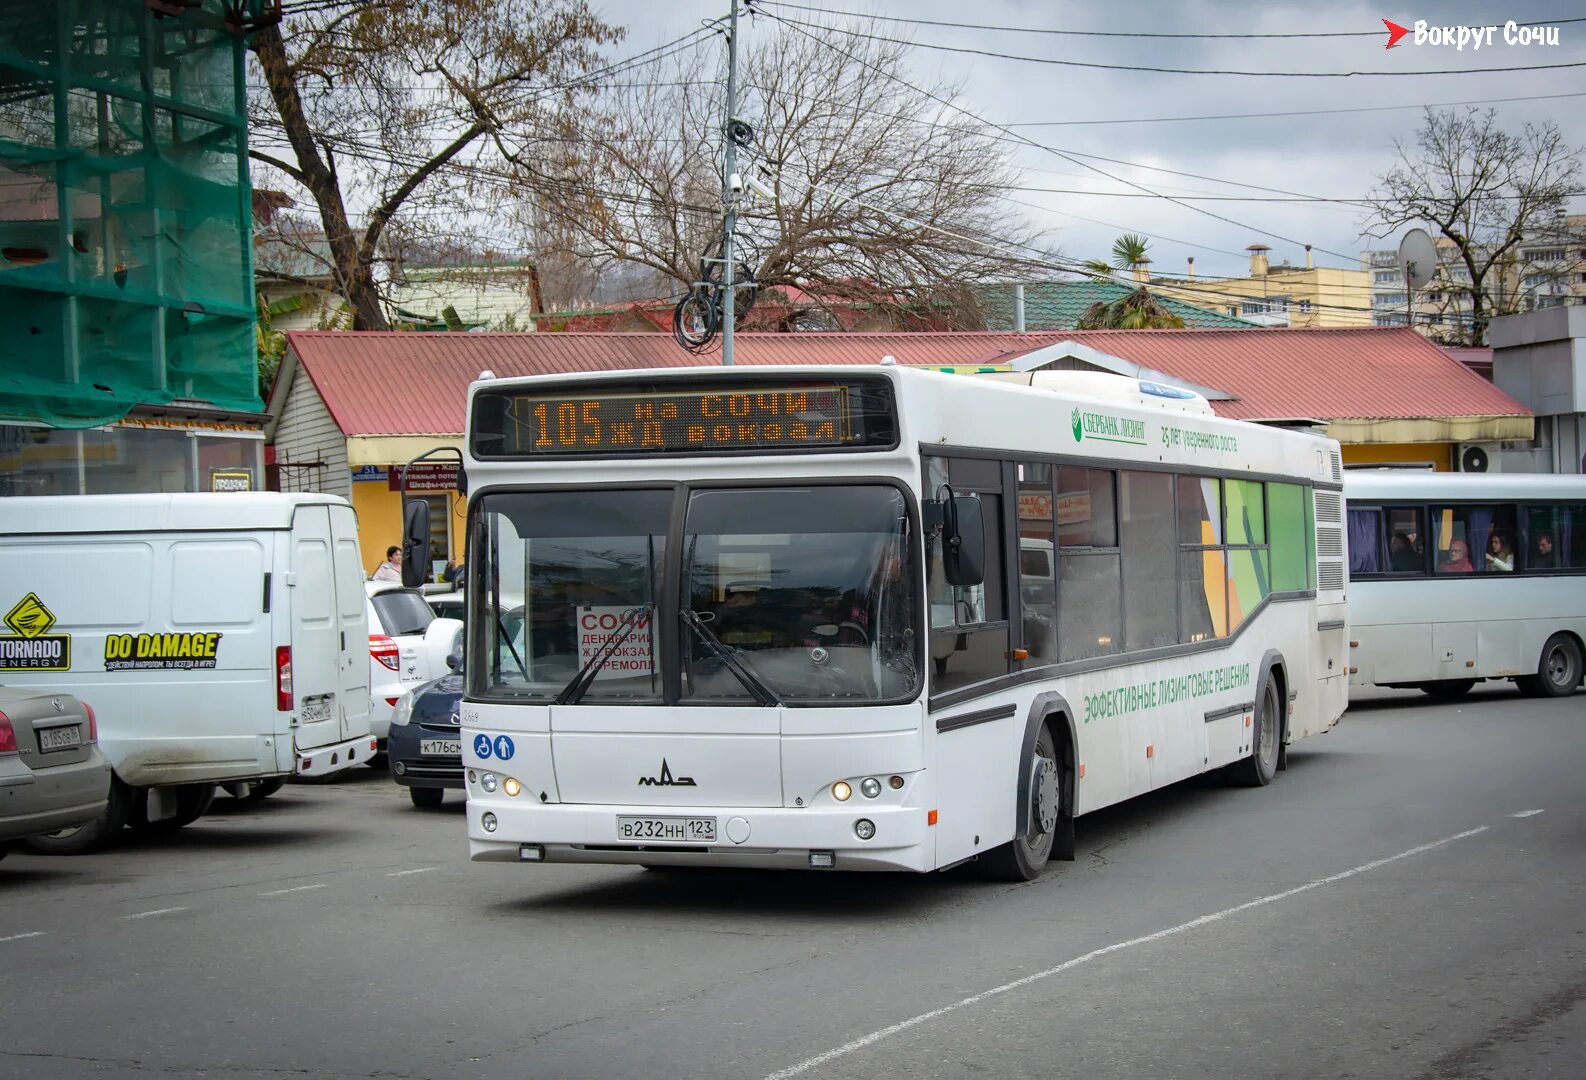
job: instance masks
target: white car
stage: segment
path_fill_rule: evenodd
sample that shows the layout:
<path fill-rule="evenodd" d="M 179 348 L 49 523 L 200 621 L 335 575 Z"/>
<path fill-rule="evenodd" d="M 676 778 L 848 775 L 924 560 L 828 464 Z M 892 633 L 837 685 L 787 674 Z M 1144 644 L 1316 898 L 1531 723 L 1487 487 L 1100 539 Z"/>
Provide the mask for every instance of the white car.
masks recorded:
<path fill-rule="evenodd" d="M 405 691 L 447 674 L 446 657 L 458 647 L 462 624 L 461 620 L 437 617 L 420 590 L 406 587 L 397 582 L 367 581 L 370 667 L 370 730 L 383 751 L 395 707 Z"/>

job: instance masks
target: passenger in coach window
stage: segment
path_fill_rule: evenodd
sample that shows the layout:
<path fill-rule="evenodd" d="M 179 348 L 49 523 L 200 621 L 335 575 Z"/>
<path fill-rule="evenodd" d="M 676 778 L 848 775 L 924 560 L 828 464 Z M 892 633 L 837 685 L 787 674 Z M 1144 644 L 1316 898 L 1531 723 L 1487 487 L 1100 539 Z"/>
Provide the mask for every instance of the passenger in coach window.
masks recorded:
<path fill-rule="evenodd" d="M 1550 532 L 1541 532 L 1536 535 L 1534 543 L 1535 550 L 1529 561 L 1529 567 L 1537 569 L 1552 569 L 1558 567 L 1557 558 L 1554 551 L 1553 538 Z"/>
<path fill-rule="evenodd" d="M 1468 549 L 1466 543 L 1461 540 L 1453 540 L 1450 545 L 1447 553 L 1437 569 L 1441 573 L 1470 573 L 1474 571 L 1474 567 L 1468 556 Z"/>
<path fill-rule="evenodd" d="M 1489 539 L 1484 561 L 1486 570 L 1491 571 L 1506 572 L 1514 570 L 1514 554 L 1511 546 L 1502 534 L 1494 532 Z"/>

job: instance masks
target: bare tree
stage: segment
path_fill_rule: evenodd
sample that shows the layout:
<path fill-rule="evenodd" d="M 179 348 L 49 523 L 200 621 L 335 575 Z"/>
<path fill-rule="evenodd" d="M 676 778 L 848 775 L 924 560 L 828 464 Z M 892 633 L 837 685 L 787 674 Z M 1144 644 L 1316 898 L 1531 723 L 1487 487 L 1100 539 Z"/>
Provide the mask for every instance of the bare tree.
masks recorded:
<path fill-rule="evenodd" d="M 494 136 L 507 126 L 520 133 L 543 130 L 575 101 L 577 80 L 596 68 L 596 47 L 623 34 L 591 14 L 584 0 L 384 0 L 380 3 L 305 7 L 257 33 L 252 43 L 266 86 L 250 103 L 256 145 L 250 155 L 305 189 L 318 209 L 333 275 L 351 310 L 355 329 L 385 329 L 388 322 L 379 302 L 374 269 L 389 230 L 404 224 L 407 236 L 452 237 L 465 249 L 483 244 L 477 210 L 483 187 L 499 193 L 504 173 Z"/>
<path fill-rule="evenodd" d="M 1581 180 L 1580 149 L 1570 147 L 1551 120 L 1539 126 L 1527 123 L 1518 136 L 1499 129 L 1494 110 L 1439 111 L 1428 108 L 1413 148 L 1397 142 L 1398 163 L 1382 176 L 1368 201 L 1371 214 L 1365 232 L 1376 237 L 1390 236 L 1407 226 L 1427 223 L 1452 244 L 1469 277 L 1468 344 L 1481 344 L 1491 317 L 1520 310 L 1520 291 L 1504 280 L 1517 264 L 1520 244 L 1551 230 Z"/>
<path fill-rule="evenodd" d="M 931 99 L 958 100 L 961 87 L 934 82 L 916 91 L 898 80 L 909 47 L 895 42 L 869 41 L 839 50 L 793 29 L 778 27 L 749 41 L 741 59 L 739 115 L 754 131 L 741 133 L 738 170 L 761 180 L 774 194 L 769 200 L 744 199 L 740 207 L 735 253 L 763 290 L 776 289 L 813 306 L 857 303 L 906 315 L 929 311 L 974 324 L 979 318 L 969 286 L 988 281 L 1053 276 L 1054 253 L 1001 196 L 1018 181 L 1004 147 L 971 120 Z M 555 172 L 530 170 L 528 181 L 539 194 L 541 211 L 555 216 L 572 255 L 598 263 L 634 263 L 666 276 L 680 292 L 700 278 L 702 257 L 715 253 L 721 240 L 724 74 L 720 45 L 707 40 L 656 82 L 610 89 L 593 106 L 603 117 L 586 129 L 582 143 Z M 796 305 L 785 321 L 795 326 L 822 312 L 799 311 Z"/>

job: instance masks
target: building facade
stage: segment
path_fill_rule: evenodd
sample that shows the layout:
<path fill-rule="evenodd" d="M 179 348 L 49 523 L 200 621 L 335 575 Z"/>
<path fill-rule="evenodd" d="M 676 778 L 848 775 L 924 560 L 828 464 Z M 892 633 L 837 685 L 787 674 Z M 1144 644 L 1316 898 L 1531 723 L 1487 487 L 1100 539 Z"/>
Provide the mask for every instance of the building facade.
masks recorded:
<path fill-rule="evenodd" d="M 1154 276 L 1149 283 L 1154 293 L 1189 303 L 1259 326 L 1301 328 L 1373 326 L 1369 273 L 1355 268 L 1316 267 L 1309 244 L 1304 249 L 1304 265 L 1272 264 L 1267 244 L 1249 245 L 1250 269 L 1245 277 L 1202 278 L 1190 274 L 1180 277 Z"/>

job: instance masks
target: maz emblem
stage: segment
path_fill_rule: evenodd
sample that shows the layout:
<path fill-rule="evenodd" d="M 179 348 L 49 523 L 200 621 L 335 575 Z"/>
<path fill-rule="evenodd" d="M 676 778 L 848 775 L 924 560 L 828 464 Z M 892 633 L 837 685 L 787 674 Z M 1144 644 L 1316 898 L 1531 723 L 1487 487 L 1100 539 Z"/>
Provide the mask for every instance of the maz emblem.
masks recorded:
<path fill-rule="evenodd" d="M 638 782 L 639 786 L 698 786 L 693 778 L 681 776 L 674 778 L 671 773 L 667 761 L 663 758 L 659 777 L 641 777 Z"/>

